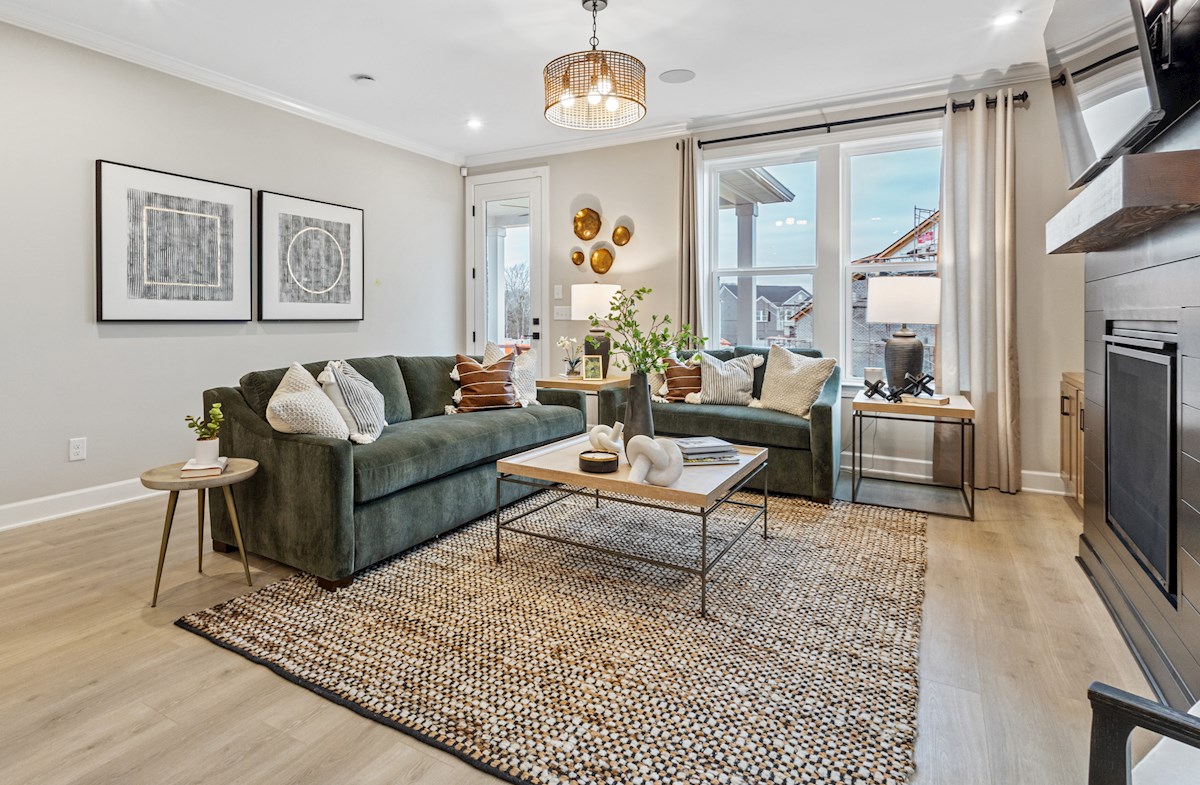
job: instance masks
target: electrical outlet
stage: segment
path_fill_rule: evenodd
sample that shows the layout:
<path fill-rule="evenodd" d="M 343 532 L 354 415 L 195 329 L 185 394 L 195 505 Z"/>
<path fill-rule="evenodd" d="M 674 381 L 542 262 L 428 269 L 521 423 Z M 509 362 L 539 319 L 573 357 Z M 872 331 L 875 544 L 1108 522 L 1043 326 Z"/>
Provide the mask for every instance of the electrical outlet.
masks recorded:
<path fill-rule="evenodd" d="M 69 461 L 81 461 L 86 459 L 87 447 L 87 441 L 86 437 L 78 437 L 69 439 Z"/>
<path fill-rule="evenodd" d="M 571 306 L 554 306 L 554 318 L 557 320 L 561 320 L 565 321 L 571 319 Z"/>
<path fill-rule="evenodd" d="M 553 295 L 554 299 L 559 300 L 563 299 L 563 289 L 562 285 L 554 285 L 553 290 Z"/>

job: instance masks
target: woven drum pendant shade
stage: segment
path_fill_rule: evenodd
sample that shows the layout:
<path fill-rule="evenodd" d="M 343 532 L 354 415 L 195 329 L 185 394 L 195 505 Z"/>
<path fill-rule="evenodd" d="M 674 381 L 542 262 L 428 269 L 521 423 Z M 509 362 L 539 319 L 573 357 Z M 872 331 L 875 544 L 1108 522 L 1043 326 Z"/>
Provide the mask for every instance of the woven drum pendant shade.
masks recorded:
<path fill-rule="evenodd" d="M 645 90 L 645 65 L 637 58 L 621 52 L 606 50 L 590 50 L 568 54 L 551 61 L 544 69 L 545 97 L 545 118 L 554 124 L 566 128 L 585 130 L 600 130 L 620 128 L 638 122 L 646 115 Z"/>

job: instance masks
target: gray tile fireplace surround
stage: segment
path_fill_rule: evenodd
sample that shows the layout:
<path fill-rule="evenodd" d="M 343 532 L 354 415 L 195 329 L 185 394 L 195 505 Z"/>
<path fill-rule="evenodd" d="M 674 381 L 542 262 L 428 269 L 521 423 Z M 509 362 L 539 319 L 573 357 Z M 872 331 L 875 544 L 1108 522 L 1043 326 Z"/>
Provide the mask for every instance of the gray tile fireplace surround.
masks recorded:
<path fill-rule="evenodd" d="M 1200 365 L 1200 214 L 1195 213 L 1165 224 L 1112 250 L 1087 254 L 1085 265 L 1085 521 L 1080 543 L 1080 559 L 1162 699 L 1183 710 L 1200 698 Z M 1177 469 L 1172 497 L 1178 522 L 1174 547 L 1173 594 L 1168 594 L 1128 549 L 1108 521 L 1106 498 L 1106 337 L 1117 321 L 1178 330 L 1174 405 L 1176 428 L 1174 452 Z M 1192 112 L 1155 143 L 1149 151 L 1200 149 L 1200 112 Z"/>

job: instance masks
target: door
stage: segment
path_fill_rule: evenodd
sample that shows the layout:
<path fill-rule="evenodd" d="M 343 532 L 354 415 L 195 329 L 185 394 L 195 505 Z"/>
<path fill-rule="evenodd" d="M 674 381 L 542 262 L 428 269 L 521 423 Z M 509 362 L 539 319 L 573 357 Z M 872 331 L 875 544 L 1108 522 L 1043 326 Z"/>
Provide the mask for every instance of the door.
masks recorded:
<path fill-rule="evenodd" d="M 542 323 L 547 311 L 547 227 L 544 217 L 546 178 L 542 170 L 527 170 L 523 172 L 471 177 L 467 181 L 467 326 L 468 352 L 481 355 L 489 340 L 509 352 L 539 349 L 543 339 Z M 538 351 L 539 373 L 545 373 L 546 351 Z"/>

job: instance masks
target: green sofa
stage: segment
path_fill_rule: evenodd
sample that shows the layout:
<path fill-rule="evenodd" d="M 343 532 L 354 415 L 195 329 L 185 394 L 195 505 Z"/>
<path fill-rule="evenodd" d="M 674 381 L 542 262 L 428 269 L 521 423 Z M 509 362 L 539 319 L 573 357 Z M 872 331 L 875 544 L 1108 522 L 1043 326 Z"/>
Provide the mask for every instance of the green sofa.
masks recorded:
<path fill-rule="evenodd" d="M 314 574 L 325 589 L 349 585 L 354 573 L 481 516 L 496 507 L 496 459 L 584 432 L 585 395 L 576 391 L 538 390 L 539 407 L 449 415 L 443 413 L 457 386 L 449 375 L 455 363 L 454 357 L 397 357 L 389 355 L 348 361 L 384 395 L 387 425 L 378 441 L 363 445 L 318 436 L 285 434 L 274 431 L 265 418 L 267 404 L 287 369 L 252 372 L 242 377 L 239 387 L 214 388 L 204 392 L 204 410 L 219 402 L 226 419 L 220 433 L 222 454 L 255 459 L 261 465 L 255 478 L 232 487 L 246 550 Z M 235 540 L 224 503 L 215 493 L 209 503 L 214 549 L 228 552 Z M 506 504 L 531 493 L 535 489 L 505 484 L 501 499 Z M 326 365 L 321 362 L 304 365 L 315 377 Z"/>
<path fill-rule="evenodd" d="M 651 406 L 656 436 L 715 436 L 733 442 L 769 448 L 767 480 L 769 491 L 810 497 L 827 504 L 833 496 L 840 470 L 841 438 L 840 368 L 835 368 L 813 406 L 809 420 L 782 412 L 741 406 L 653 402 Z M 623 418 L 629 389 L 621 388 L 599 392 L 599 422 L 610 425 Z M 765 348 L 738 346 L 731 349 L 705 350 L 713 357 L 724 360 L 751 354 L 768 355 Z M 760 397 L 766 362 L 755 370 L 753 396 Z M 818 350 L 791 350 L 814 358 L 822 356 Z M 761 480 L 755 480 L 750 486 L 761 487 Z"/>

